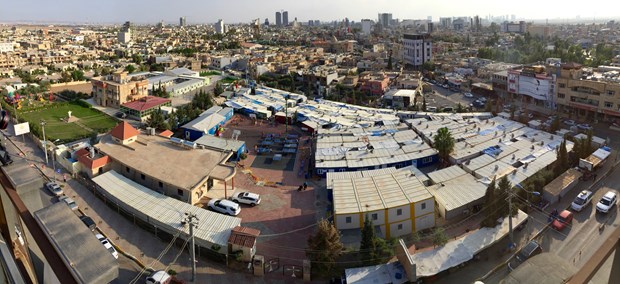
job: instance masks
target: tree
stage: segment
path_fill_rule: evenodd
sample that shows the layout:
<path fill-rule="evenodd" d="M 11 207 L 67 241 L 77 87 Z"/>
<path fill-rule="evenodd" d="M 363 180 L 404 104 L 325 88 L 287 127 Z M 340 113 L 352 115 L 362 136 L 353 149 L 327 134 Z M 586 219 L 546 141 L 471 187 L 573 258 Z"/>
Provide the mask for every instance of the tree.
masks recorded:
<path fill-rule="evenodd" d="M 456 107 L 456 111 L 457 113 L 461 113 L 465 112 L 465 109 L 461 103 L 459 102 Z"/>
<path fill-rule="evenodd" d="M 319 275 L 324 276 L 331 275 L 335 268 L 335 262 L 341 254 L 344 247 L 343 246 L 340 240 L 340 236 L 339 232 L 333 224 L 326 220 L 323 219 L 318 222 L 316 233 L 308 237 L 308 245 L 306 251 L 306 255 L 312 263 L 312 267 Z"/>
<path fill-rule="evenodd" d="M 392 62 L 392 53 L 391 50 L 388 58 L 387 67 L 388 70 L 391 70 L 393 66 L 391 65 L 393 65 Z"/>
<path fill-rule="evenodd" d="M 422 110 L 424 112 L 426 112 L 427 108 L 426 99 L 425 101 L 425 96 L 423 97 Z"/>
<path fill-rule="evenodd" d="M 555 163 L 554 170 L 554 176 L 558 176 L 564 172 L 569 168 L 569 159 L 566 146 L 566 140 L 565 140 L 563 141 L 562 141 L 557 150 L 557 159 Z"/>
<path fill-rule="evenodd" d="M 136 71 L 136 69 L 134 65 L 132 64 L 128 64 L 124 69 L 124 71 L 127 71 L 128 73 L 132 73 Z"/>
<path fill-rule="evenodd" d="M 442 128 L 438 129 L 437 133 L 434 138 L 434 145 L 435 149 L 439 152 L 439 157 L 443 164 L 449 164 L 449 155 L 453 150 L 455 143 L 455 141 L 447 127 Z"/>
<path fill-rule="evenodd" d="M 192 101 L 192 105 L 193 105 L 201 109 L 201 110 L 205 110 L 211 107 L 213 104 L 211 95 L 201 90 L 193 97 Z"/>
<path fill-rule="evenodd" d="M 81 81 L 85 80 L 84 73 L 83 71 L 79 70 L 75 70 L 71 72 L 71 76 L 73 81 Z"/>
<path fill-rule="evenodd" d="M 485 104 L 485 112 L 492 112 L 492 105 L 493 107 L 491 100 L 487 100 Z"/>
<path fill-rule="evenodd" d="M 376 237 L 374 229 L 372 222 L 369 217 L 367 213 L 365 217 L 364 225 L 361 232 L 362 237 L 360 245 L 360 260 L 367 266 L 372 265 L 375 258 L 376 245 L 375 241 Z"/>
<path fill-rule="evenodd" d="M 504 193 L 506 193 L 513 194 L 509 192 L 512 190 L 512 186 L 509 180 L 508 179 L 507 175 L 504 175 L 500 180 L 498 184 L 498 196 L 503 196 Z M 499 212 L 499 217 L 503 217 L 508 215 L 509 211 L 509 207 L 505 198 L 499 198 L 498 201 Z"/>
<path fill-rule="evenodd" d="M 496 181 L 495 176 L 492 181 L 488 186 L 486 190 L 484 206 L 485 206 L 485 218 L 481 224 L 482 226 L 487 227 L 495 227 L 495 223 L 497 219 L 497 209 L 496 194 Z"/>
<path fill-rule="evenodd" d="M 224 91 L 223 87 L 221 86 L 220 82 L 216 82 L 216 84 L 213 90 L 214 94 L 217 96 L 223 93 Z"/>
<path fill-rule="evenodd" d="M 140 65 L 142 62 L 142 56 L 138 54 L 133 54 L 132 57 L 132 61 L 136 64 Z"/>
<path fill-rule="evenodd" d="M 433 230 L 432 239 L 434 247 L 435 246 L 442 246 L 446 244 L 448 240 L 448 237 L 445 232 L 445 229 L 441 228 L 442 227 L 438 227 Z"/>
<path fill-rule="evenodd" d="M 95 145 L 99 142 L 98 133 L 95 131 L 93 131 L 93 133 L 92 131 L 89 139 L 89 142 L 91 146 Z"/>
<path fill-rule="evenodd" d="M 558 130 L 559 130 L 561 126 L 560 123 L 560 119 L 558 115 L 556 115 L 552 122 L 550 126 L 550 132 L 553 133 Z"/>
<path fill-rule="evenodd" d="M 168 129 L 169 127 L 166 122 L 163 113 L 160 109 L 155 109 L 150 115 L 146 122 L 146 126 L 152 127 L 156 129 Z"/>

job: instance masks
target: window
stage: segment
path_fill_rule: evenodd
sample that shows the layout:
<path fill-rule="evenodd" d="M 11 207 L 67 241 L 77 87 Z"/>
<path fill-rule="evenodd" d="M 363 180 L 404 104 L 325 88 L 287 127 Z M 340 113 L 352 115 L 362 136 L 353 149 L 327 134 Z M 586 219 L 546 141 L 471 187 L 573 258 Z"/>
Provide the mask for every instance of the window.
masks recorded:
<path fill-rule="evenodd" d="M 604 103 L 606 108 L 612 108 L 613 107 L 613 103 L 611 102 L 606 102 Z"/>
<path fill-rule="evenodd" d="M 397 209 L 397 213 L 396 211 L 397 216 L 403 215 L 402 214 L 402 209 Z"/>
<path fill-rule="evenodd" d="M 184 194 L 182 189 L 178 189 L 177 192 L 177 193 L 179 196 L 183 196 Z"/>
<path fill-rule="evenodd" d="M 431 163 L 432 161 L 432 157 L 426 157 L 422 159 L 422 163 Z"/>
<path fill-rule="evenodd" d="M 565 88 L 566 86 L 566 84 L 562 83 L 560 83 L 558 84 L 559 88 Z"/>
<path fill-rule="evenodd" d="M 402 230 L 403 229 L 403 225 L 402 224 L 398 224 L 397 229 L 398 230 Z"/>
<path fill-rule="evenodd" d="M 421 209 L 423 210 L 426 209 L 426 203 L 422 203 L 421 205 Z"/>
<path fill-rule="evenodd" d="M 130 172 L 130 168 L 128 167 L 126 167 L 126 172 L 129 173 Z"/>
<path fill-rule="evenodd" d="M 345 219 L 345 223 L 351 223 L 352 222 L 352 218 L 350 217 L 346 217 Z"/>
<path fill-rule="evenodd" d="M 158 183 L 160 188 L 164 187 L 163 186 L 163 183 L 161 181 Z"/>
<path fill-rule="evenodd" d="M 565 98 L 565 94 L 561 93 L 558 93 L 557 97 L 559 98 L 563 98 L 561 99 Z"/>
<path fill-rule="evenodd" d="M 374 213 L 370 216 L 372 216 L 372 220 L 378 220 L 378 216 L 377 213 Z"/>
<path fill-rule="evenodd" d="M 141 174 L 141 179 L 144 180 L 145 180 L 145 175 L 143 174 Z"/>
<path fill-rule="evenodd" d="M 615 95 L 615 91 L 613 90 L 608 90 L 607 93 L 607 95 L 611 96 Z"/>

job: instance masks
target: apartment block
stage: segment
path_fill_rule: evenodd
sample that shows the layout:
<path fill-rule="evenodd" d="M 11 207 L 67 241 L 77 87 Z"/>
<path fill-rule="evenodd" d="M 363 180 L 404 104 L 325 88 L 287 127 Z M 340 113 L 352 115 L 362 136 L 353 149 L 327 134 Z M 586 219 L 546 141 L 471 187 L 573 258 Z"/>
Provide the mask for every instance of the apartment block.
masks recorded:
<path fill-rule="evenodd" d="M 421 66 L 426 62 L 432 61 L 432 40 L 430 34 L 403 34 L 404 57 L 405 63 L 409 64 L 415 67 Z"/>
<path fill-rule="evenodd" d="M 148 80 L 143 76 L 129 76 L 127 72 L 123 71 L 117 71 L 111 75 L 94 78 L 91 81 L 93 88 L 92 90 L 95 102 L 102 106 L 113 107 L 118 108 L 126 102 L 137 100 L 148 95 Z"/>

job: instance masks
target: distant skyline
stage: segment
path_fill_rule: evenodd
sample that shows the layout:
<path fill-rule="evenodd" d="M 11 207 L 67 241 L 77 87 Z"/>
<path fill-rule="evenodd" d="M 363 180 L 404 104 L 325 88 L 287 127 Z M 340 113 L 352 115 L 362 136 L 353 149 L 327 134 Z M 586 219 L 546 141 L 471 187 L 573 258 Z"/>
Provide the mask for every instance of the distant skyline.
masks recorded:
<path fill-rule="evenodd" d="M 29 0 L 7 1 L 2 4 L 0 11 L 0 23 L 13 22 L 64 23 L 119 23 L 130 21 L 140 24 L 154 24 L 163 21 L 170 24 L 178 24 L 180 16 L 185 16 L 188 24 L 213 23 L 222 18 L 225 23 L 248 23 L 253 19 L 260 18 L 261 24 L 267 17 L 270 23 L 275 23 L 275 12 L 282 10 L 289 11 L 289 23 L 297 17 L 299 21 L 318 20 L 324 21 L 341 20 L 346 17 L 355 22 L 368 18 L 376 21 L 378 13 L 392 13 L 395 19 L 426 19 L 430 15 L 434 21 L 438 21 L 439 17 L 473 16 L 478 15 L 484 19 L 490 14 L 494 16 L 507 15 L 516 15 L 517 19 L 573 19 L 578 16 L 583 20 L 608 18 L 619 19 L 618 2 L 613 0 L 596 1 L 596 5 L 590 5 L 585 1 L 573 6 L 571 2 L 523 0 L 518 2 L 509 2 L 490 0 L 458 1 L 440 0 L 425 2 L 416 2 L 408 0 L 317 0 L 310 1 L 270 0 L 265 1 L 243 0 L 181 0 L 177 1 L 149 0 L 108 0 L 104 1 L 62 0 L 57 1 Z"/>

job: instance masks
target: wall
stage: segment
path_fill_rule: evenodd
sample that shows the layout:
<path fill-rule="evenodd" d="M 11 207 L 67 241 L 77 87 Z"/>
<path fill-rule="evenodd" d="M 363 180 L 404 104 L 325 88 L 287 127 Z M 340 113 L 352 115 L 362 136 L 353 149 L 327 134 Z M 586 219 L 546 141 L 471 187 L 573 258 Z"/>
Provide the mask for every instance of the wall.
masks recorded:
<path fill-rule="evenodd" d="M 412 227 L 412 223 L 410 219 L 406 220 L 389 224 L 389 237 L 392 237 L 391 238 L 405 235 L 409 234 L 413 232 Z M 400 224 L 402 228 L 399 230 L 398 228 Z"/>
<path fill-rule="evenodd" d="M 362 218 L 360 223 L 361 214 L 358 213 L 354 214 L 343 214 L 335 215 L 335 219 L 336 227 L 340 230 L 348 229 L 361 228 L 360 224 L 364 223 Z M 347 217 L 351 217 L 351 221 L 350 223 L 346 223 L 346 219 Z"/>
<path fill-rule="evenodd" d="M 402 206 L 387 209 L 388 218 L 388 222 L 390 223 L 408 220 L 411 218 L 411 213 L 410 206 L 411 205 L 407 204 Z M 401 211 L 401 215 L 397 215 L 399 208 Z"/>
<path fill-rule="evenodd" d="M 418 231 L 434 227 L 436 223 L 435 221 L 435 217 L 434 213 L 432 213 L 416 218 L 415 221 L 415 230 Z"/>
<path fill-rule="evenodd" d="M 415 217 L 417 218 L 423 215 L 431 213 L 435 211 L 435 202 L 434 197 L 415 203 L 414 206 Z M 422 204 L 425 204 L 425 209 L 422 209 Z"/>

